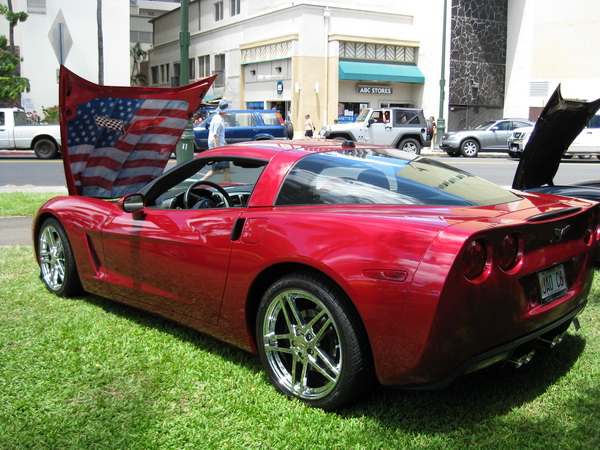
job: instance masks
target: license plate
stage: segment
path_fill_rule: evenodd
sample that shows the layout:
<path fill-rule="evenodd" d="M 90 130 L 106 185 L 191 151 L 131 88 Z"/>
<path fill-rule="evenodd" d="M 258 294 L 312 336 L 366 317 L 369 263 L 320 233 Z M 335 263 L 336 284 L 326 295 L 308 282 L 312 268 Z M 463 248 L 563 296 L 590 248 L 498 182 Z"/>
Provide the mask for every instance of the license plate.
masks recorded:
<path fill-rule="evenodd" d="M 518 144 L 511 144 L 511 150 L 514 150 L 519 151 L 519 147 Z"/>
<path fill-rule="evenodd" d="M 563 296 L 567 293 L 568 287 L 566 281 L 565 271 L 562 264 L 540 272 L 539 271 L 538 275 L 542 304 L 548 303 Z"/>

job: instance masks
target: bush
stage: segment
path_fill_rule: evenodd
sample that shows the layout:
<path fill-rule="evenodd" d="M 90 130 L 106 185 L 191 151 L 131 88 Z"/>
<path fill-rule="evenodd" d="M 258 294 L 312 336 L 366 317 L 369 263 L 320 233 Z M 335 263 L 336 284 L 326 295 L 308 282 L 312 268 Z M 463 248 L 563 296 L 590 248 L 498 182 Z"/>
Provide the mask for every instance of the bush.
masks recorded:
<path fill-rule="evenodd" d="M 42 107 L 42 110 L 45 117 L 43 121 L 49 124 L 58 124 L 60 120 L 59 112 L 59 108 L 57 104 L 54 106 L 48 108 Z"/>

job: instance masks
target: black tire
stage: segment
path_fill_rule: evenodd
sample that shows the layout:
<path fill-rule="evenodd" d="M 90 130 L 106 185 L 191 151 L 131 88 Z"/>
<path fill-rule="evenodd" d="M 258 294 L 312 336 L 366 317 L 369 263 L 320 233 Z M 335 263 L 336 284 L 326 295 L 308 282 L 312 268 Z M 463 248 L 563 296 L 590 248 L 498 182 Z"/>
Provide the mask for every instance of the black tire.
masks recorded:
<path fill-rule="evenodd" d="M 453 157 L 460 157 L 460 152 L 447 152 L 448 156 Z"/>
<path fill-rule="evenodd" d="M 33 149 L 36 156 L 40 159 L 53 159 L 57 157 L 58 153 L 58 147 L 56 143 L 52 140 L 48 138 L 42 138 L 37 141 L 34 145 Z"/>
<path fill-rule="evenodd" d="M 462 142 L 460 149 L 461 153 L 464 157 L 477 157 L 480 149 L 478 142 L 473 139 L 467 139 Z"/>
<path fill-rule="evenodd" d="M 406 138 L 401 141 L 398 146 L 398 149 L 406 152 L 411 153 L 418 155 L 421 153 L 421 145 L 418 140 L 417 140 L 413 138 Z"/>
<path fill-rule="evenodd" d="M 49 218 L 44 221 L 39 230 L 37 237 L 37 246 L 36 255 L 41 271 L 41 277 L 47 289 L 51 292 L 57 295 L 67 297 L 75 296 L 84 292 L 78 275 L 75 261 L 69 241 L 65 231 L 61 224 L 54 218 Z"/>
<path fill-rule="evenodd" d="M 327 278 L 307 272 L 298 272 L 283 277 L 274 283 L 263 295 L 258 311 L 256 325 L 257 344 L 261 360 L 270 379 L 278 391 L 289 397 L 294 397 L 312 406 L 328 410 L 336 409 L 356 401 L 368 392 L 374 384 L 371 353 L 367 337 L 357 312 L 341 289 Z"/>
<path fill-rule="evenodd" d="M 519 152 L 515 152 L 509 151 L 508 154 L 510 158 L 520 159 L 519 158 L 521 157 L 521 153 Z"/>

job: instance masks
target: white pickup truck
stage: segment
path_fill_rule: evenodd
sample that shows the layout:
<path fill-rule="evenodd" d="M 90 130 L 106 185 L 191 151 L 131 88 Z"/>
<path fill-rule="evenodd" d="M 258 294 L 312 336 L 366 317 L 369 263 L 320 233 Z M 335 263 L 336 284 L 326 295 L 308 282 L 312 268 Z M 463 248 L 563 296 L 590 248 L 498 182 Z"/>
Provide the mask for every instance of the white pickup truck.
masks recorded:
<path fill-rule="evenodd" d="M 32 125 L 28 124 L 27 117 L 24 110 L 17 108 L 0 108 L 0 149 L 16 150 L 21 149 L 33 149 L 37 157 L 41 159 L 51 159 L 57 157 L 60 153 L 61 138 L 59 125 Z"/>

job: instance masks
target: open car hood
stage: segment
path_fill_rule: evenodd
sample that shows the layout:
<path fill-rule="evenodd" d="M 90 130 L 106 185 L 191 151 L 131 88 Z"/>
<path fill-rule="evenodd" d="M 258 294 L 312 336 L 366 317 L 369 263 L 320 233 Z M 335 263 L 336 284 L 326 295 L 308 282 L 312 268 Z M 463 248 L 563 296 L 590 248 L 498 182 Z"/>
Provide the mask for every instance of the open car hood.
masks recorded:
<path fill-rule="evenodd" d="M 137 191 L 162 173 L 192 115 L 197 109 L 216 76 L 209 77 L 191 84 L 174 88 L 123 87 L 97 85 L 78 76 L 61 66 L 59 91 L 62 147 L 61 148 L 68 191 L 70 195 L 79 195 L 102 198 L 116 198 Z"/>
<path fill-rule="evenodd" d="M 540 187 L 545 185 L 553 186 L 553 179 L 557 172 L 561 159 L 573 141 L 580 133 L 593 116 L 600 106 L 600 99 L 591 102 L 587 102 L 563 99 L 561 94 L 559 85 L 548 101 L 536 123 L 534 129 L 524 150 L 516 172 L 512 187 L 516 189 L 523 190 Z"/>

